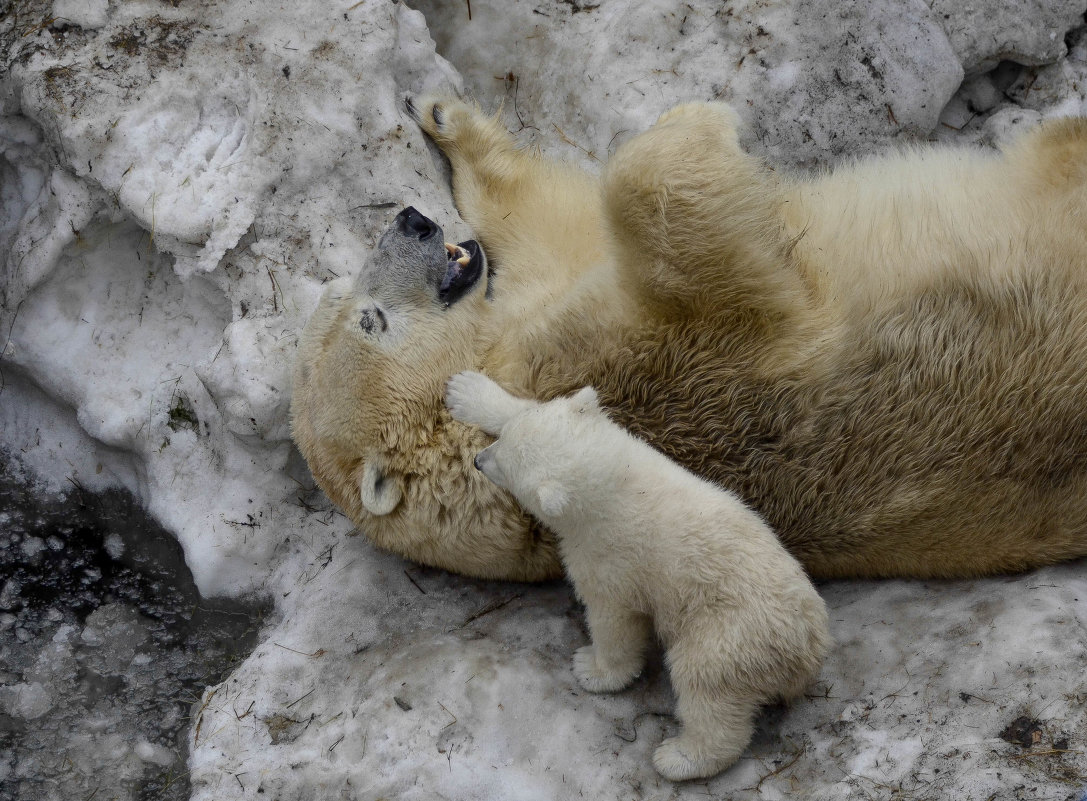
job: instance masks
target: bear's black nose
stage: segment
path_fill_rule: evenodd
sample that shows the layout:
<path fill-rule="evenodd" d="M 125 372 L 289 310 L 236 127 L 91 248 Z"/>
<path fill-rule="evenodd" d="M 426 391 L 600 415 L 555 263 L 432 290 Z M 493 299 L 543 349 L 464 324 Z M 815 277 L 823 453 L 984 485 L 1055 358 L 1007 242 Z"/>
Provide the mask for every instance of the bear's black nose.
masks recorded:
<path fill-rule="evenodd" d="M 413 207 L 409 206 L 402 210 L 395 219 L 396 224 L 403 235 L 416 237 L 421 241 L 427 240 L 438 231 L 438 226 L 428 218 L 421 214 Z"/>
<path fill-rule="evenodd" d="M 477 470 L 481 470 L 479 454 L 477 454 L 474 459 L 473 462 L 474 465 Z"/>

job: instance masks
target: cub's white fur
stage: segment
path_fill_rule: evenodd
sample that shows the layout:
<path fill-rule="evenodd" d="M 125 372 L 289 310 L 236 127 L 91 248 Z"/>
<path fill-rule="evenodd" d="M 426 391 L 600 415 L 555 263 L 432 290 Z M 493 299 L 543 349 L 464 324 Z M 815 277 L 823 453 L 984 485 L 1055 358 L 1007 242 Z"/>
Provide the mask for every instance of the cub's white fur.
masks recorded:
<path fill-rule="evenodd" d="M 476 457 L 476 466 L 557 534 L 565 570 L 586 608 L 592 643 L 574 654 L 574 672 L 581 686 L 592 692 L 616 691 L 628 685 L 641 671 L 653 627 L 665 645 L 683 732 L 658 746 L 653 764 L 664 777 L 675 780 L 710 776 L 734 763 L 751 739 L 754 713 L 766 701 L 797 696 L 817 675 L 829 644 L 826 607 L 798 562 L 784 550 L 762 519 L 731 493 L 693 475 L 610 421 L 598 405 L 595 391 L 588 386 L 571 397 L 541 403 L 512 396 L 481 373 L 464 372 L 449 380 L 445 401 L 452 416 L 499 438 Z"/>

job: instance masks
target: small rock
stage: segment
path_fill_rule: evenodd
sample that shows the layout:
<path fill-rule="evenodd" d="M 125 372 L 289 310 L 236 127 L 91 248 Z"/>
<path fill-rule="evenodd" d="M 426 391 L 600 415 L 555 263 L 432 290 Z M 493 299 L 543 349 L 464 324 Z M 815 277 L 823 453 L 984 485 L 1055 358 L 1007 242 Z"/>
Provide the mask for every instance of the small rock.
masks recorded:
<path fill-rule="evenodd" d="M 1020 716 L 1013 721 L 999 734 L 1000 738 L 1011 744 L 1018 745 L 1024 749 L 1030 748 L 1042 739 L 1042 728 L 1040 722 L 1028 716 Z"/>

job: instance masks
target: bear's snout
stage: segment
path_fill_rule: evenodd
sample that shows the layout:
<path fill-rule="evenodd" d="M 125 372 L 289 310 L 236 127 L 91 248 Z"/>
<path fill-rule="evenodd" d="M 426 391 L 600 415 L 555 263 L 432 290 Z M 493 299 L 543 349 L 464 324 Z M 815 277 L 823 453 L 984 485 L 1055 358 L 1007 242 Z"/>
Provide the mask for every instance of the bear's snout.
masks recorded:
<path fill-rule="evenodd" d="M 396 216 L 395 222 L 400 232 L 407 237 L 415 237 L 420 241 L 424 241 L 432 237 L 439 230 L 438 225 L 417 211 L 413 206 L 407 206 Z"/>

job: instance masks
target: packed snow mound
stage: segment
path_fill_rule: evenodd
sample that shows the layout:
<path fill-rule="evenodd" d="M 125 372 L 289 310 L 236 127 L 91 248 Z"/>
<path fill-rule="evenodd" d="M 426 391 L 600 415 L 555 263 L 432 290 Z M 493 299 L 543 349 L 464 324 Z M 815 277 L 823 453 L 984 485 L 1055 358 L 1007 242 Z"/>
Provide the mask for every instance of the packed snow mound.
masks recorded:
<path fill-rule="evenodd" d="M 202 595 L 262 594 L 275 605 L 256 650 L 192 707 L 189 763 L 194 799 L 692 797 L 837 799 L 856 796 L 1080 798 L 1087 773 L 1083 635 L 1087 611 L 1082 565 L 1056 567 L 1026 576 L 967 582 L 838 582 L 824 586 L 837 645 L 809 699 L 766 713 L 747 757 L 710 783 L 672 786 L 655 775 L 648 759 L 660 737 L 674 730 L 666 674 L 658 665 L 622 695 L 584 696 L 568 670 L 573 650 L 586 642 L 581 613 L 565 585 L 520 586 L 473 581 L 408 564 L 370 548 L 318 492 L 288 436 L 289 375 L 297 336 L 327 280 L 353 273 L 394 213 L 410 203 L 439 221 L 454 240 L 470 238 L 450 200 L 447 168 L 405 113 L 404 97 L 429 89 L 466 90 L 502 116 L 524 142 L 592 168 L 676 101 L 718 98 L 733 102 L 746 123 L 745 145 L 780 166 L 819 165 L 927 139 L 995 144 L 1044 117 L 1087 110 L 1085 0 L 974 3 L 807 0 L 667 3 L 563 0 L 387 3 L 292 3 L 29 0 L 0 21 L 4 69 L 0 95 L 0 447 L 53 489 L 126 487 L 178 539 Z M 56 676 L 24 659 L 0 675 L 0 713 L 42 730 L 63 701 Z M 166 760 L 152 745 L 88 732 L 88 746 L 124 753 L 125 766 Z M 66 630 L 55 648 L 89 653 L 136 630 L 101 612 L 102 645 Z M 0 782 L 36 769 L 18 750 L 0 769 Z M 15 610 L 19 587 L 8 587 L 0 605 Z M 18 630 L 18 616 L 5 611 L 0 625 Z"/>
<path fill-rule="evenodd" d="M 506 125 L 545 148 L 590 165 L 604 160 L 622 141 L 648 126 L 658 114 L 680 101 L 722 99 L 733 104 L 747 125 L 743 144 L 780 164 L 820 165 L 885 149 L 889 141 L 912 142 L 939 133 L 941 112 L 960 88 L 964 75 L 983 76 L 1004 61 L 1025 65 L 1052 64 L 1066 55 L 1065 35 L 1081 24 L 1087 5 L 1083 0 L 1037 0 L 1028 13 L 1020 2 L 827 2 L 821 0 L 769 3 L 762 0 L 622 3 L 614 1 L 537 3 L 532 0 L 473 0 L 470 18 L 465 4 L 438 0 L 408 0 L 426 14 L 439 51 L 462 71 L 466 86 L 488 106 L 502 96 Z M 1083 106 L 1084 89 L 1070 87 L 1066 97 Z"/>
<path fill-rule="evenodd" d="M 958 2 L 954 0 L 934 0 L 928 4 L 931 13 L 946 31 L 951 44 L 965 71 L 971 75 L 990 70 L 1002 60 L 1010 60 L 1022 65 L 1037 66 L 1056 62 L 1066 55 L 1065 34 L 1080 25 L 1087 6 L 1082 0 L 1006 0 L 1000 2 Z"/>
<path fill-rule="evenodd" d="M 364 259 L 369 239 L 399 207 L 414 202 L 442 219 L 455 218 L 442 172 L 403 107 L 406 94 L 436 87 L 457 88 L 459 78 L 434 51 L 421 15 L 399 4 L 352 12 L 301 4 L 269 16 L 239 2 L 193 7 L 134 1 L 73 12 L 69 3 L 8 19 L 10 76 L 4 83 L 0 144 L 4 191 L 2 314 L 7 408 L 18 407 L 21 385 L 40 387 L 77 417 L 79 433 L 67 449 L 74 454 L 109 451 L 68 467 L 36 445 L 22 457 L 86 488 L 125 485 L 178 537 L 204 594 L 237 594 L 262 586 L 278 536 L 263 536 L 259 527 L 305 527 L 307 513 L 296 501 L 300 477 L 289 472 L 289 377 L 295 340 L 327 279 L 351 272 Z M 13 429 L 7 446 L 25 447 Z"/>

